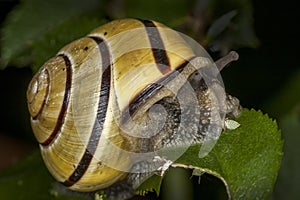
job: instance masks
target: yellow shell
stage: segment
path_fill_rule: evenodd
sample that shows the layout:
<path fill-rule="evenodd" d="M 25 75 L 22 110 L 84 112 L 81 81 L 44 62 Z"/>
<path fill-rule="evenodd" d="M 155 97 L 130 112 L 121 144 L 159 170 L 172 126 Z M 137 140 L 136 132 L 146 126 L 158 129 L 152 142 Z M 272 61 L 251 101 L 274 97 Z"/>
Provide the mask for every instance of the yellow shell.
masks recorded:
<path fill-rule="evenodd" d="M 128 109 L 130 115 L 138 112 L 140 108 L 148 104 L 145 108 L 146 109 L 157 100 L 147 102 L 161 88 L 155 88 L 157 83 L 168 78 L 175 71 L 184 69 L 188 61 L 195 56 L 193 50 L 177 32 L 159 23 L 147 20 L 125 19 L 113 21 L 94 30 L 90 34 L 67 45 L 60 50 L 57 55 L 45 63 L 31 81 L 27 93 L 28 105 L 31 116 L 31 122 L 34 133 L 39 143 L 42 155 L 48 169 L 57 180 L 74 190 L 83 191 L 92 191 L 107 187 L 125 177 L 133 162 L 128 155 L 119 150 L 129 151 L 136 150 L 135 143 L 127 140 L 123 135 L 119 125 L 122 114 Z M 161 98 L 168 93 L 161 95 L 155 98 Z M 107 165 L 106 160 L 109 160 L 111 165 Z M 190 74 L 197 69 L 186 72 Z"/>

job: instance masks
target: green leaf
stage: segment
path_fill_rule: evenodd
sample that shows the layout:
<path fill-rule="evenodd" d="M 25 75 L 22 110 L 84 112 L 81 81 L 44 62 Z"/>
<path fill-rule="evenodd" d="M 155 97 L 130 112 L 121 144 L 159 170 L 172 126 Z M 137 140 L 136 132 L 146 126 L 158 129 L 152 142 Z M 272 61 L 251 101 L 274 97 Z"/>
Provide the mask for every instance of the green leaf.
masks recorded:
<path fill-rule="evenodd" d="M 196 169 L 216 176 L 220 178 L 228 189 L 228 195 L 232 197 L 232 199 L 268 199 L 272 191 L 280 165 L 282 154 L 282 147 L 283 143 L 281 139 L 281 135 L 276 123 L 267 116 L 258 111 L 251 110 L 251 111 L 244 109 L 242 114 L 237 120 L 241 125 L 240 127 L 234 130 L 223 132 L 217 143 L 211 152 L 204 159 L 196 159 L 197 154 L 198 156 L 199 147 L 193 147 L 182 157 L 176 162 L 187 165 L 193 165 Z"/>
<path fill-rule="evenodd" d="M 267 100 L 263 106 L 267 112 L 271 115 L 276 117 L 279 121 L 279 125 L 282 130 L 282 135 L 285 142 L 284 145 L 284 155 L 276 184 L 274 191 L 273 198 L 274 200 L 293 199 L 300 199 L 299 185 L 300 181 L 300 176 L 299 172 L 300 166 L 300 156 L 299 158 L 300 150 L 299 146 L 300 140 L 300 95 L 300 70 L 296 70 L 295 72 L 290 74 L 288 81 L 284 83 L 277 89 L 277 93 L 271 98 Z"/>
<path fill-rule="evenodd" d="M 139 186 L 138 191 L 137 189 L 138 194 L 142 195 L 148 193 L 146 192 L 150 192 L 155 191 L 158 195 L 160 192 L 160 186 L 162 182 L 162 177 L 157 175 L 153 175 L 153 176 L 145 181 Z"/>
<path fill-rule="evenodd" d="M 234 130 L 228 130 L 223 132 L 217 143 L 209 154 L 201 160 L 198 156 L 200 145 L 191 147 L 171 166 L 194 169 L 194 175 L 199 175 L 206 173 L 213 175 L 220 179 L 224 184 L 227 190 L 228 196 L 234 199 L 268 199 L 272 192 L 280 165 L 282 154 L 282 147 L 283 143 L 280 132 L 275 121 L 258 111 L 244 109 L 242 115 L 235 120 L 242 125 Z M 158 181 L 156 185 L 160 183 Z"/>
<path fill-rule="evenodd" d="M 50 30 L 61 24 L 66 20 L 76 17 L 76 18 L 84 14 L 87 16 L 96 11 L 100 11 L 101 1 L 97 0 L 90 0 L 89 3 L 79 0 L 54 0 L 50 1 L 30 0 L 23 0 L 10 14 L 7 19 L 2 30 L 1 53 L 1 61 L 5 67 L 9 62 L 18 66 L 23 66 L 27 65 L 31 58 L 27 51 L 29 50 L 34 40 L 41 38 Z"/>
<path fill-rule="evenodd" d="M 58 193 L 55 189 L 56 184 L 57 184 L 47 170 L 42 160 L 41 156 L 39 152 L 35 152 L 35 153 L 25 159 L 8 170 L 0 174 L 0 193 L 1 199 L 13 199 L 17 200 L 30 199 L 37 199 L 48 200 L 57 199 L 61 200 L 76 199 L 84 199 L 78 196 L 77 198 L 75 194 L 71 194 L 63 195 Z"/>
<path fill-rule="evenodd" d="M 284 155 L 281 167 L 276 184 L 273 197 L 274 200 L 295 199 L 300 199 L 299 185 L 300 183 L 300 175 L 299 171 L 300 167 L 300 150 L 299 146 L 300 142 L 300 136 L 299 132 L 300 128 L 300 100 L 297 106 L 282 120 L 281 124 L 283 136 L 285 141 L 284 148 Z"/>
<path fill-rule="evenodd" d="M 54 56 L 62 47 L 69 43 L 86 35 L 94 29 L 94 28 L 99 26 L 105 22 L 103 19 L 102 23 L 99 19 L 90 17 L 83 17 L 79 18 L 75 18 L 70 20 L 67 20 L 61 24 L 57 26 L 47 33 L 41 38 L 39 40 L 35 40 L 32 45 L 32 50 L 33 54 L 32 56 L 34 65 L 32 67 L 33 71 L 37 71 L 42 64 L 50 58 Z"/>

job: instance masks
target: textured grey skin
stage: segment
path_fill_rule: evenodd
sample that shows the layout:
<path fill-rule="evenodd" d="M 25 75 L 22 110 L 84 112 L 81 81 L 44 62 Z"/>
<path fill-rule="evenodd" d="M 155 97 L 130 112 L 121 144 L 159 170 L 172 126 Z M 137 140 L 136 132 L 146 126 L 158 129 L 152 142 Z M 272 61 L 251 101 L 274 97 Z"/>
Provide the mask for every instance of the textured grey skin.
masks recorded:
<path fill-rule="evenodd" d="M 141 152 L 153 152 L 164 148 L 182 146 L 191 145 L 203 142 L 210 134 L 208 126 L 214 126 L 211 115 L 214 108 L 209 96 L 210 91 L 203 80 L 204 79 L 199 78 L 197 72 L 189 77 L 188 82 L 192 87 L 198 100 L 198 105 L 189 104 L 189 99 L 184 99 L 188 106 L 182 109 L 182 105 L 180 105 L 177 97 L 181 92 L 184 96 L 185 89 L 180 89 L 176 96 L 165 97 L 152 106 L 154 109 L 149 109 L 141 123 L 149 124 L 150 122 L 152 129 L 155 123 L 152 126 L 153 121 L 159 121 L 162 117 L 162 113 L 164 120 L 160 128 L 154 128 L 157 132 L 152 137 L 146 138 L 139 138 L 136 142 L 137 149 Z M 164 172 L 161 168 L 168 162 L 167 158 L 163 158 L 159 159 L 149 159 L 137 162 L 132 168 L 126 179 L 115 184 L 106 190 L 106 193 L 109 199 L 124 199 L 128 198 L 132 195 L 134 190 L 128 188 L 137 188 L 142 182 L 155 173 L 160 174 Z M 238 99 L 226 93 L 225 113 L 226 111 L 226 117 L 234 118 L 241 114 L 241 107 Z M 215 123 L 215 129 L 225 129 L 218 124 L 220 123 Z M 158 104 L 164 108 L 164 113 L 160 108 L 156 109 L 155 108 Z M 181 120 L 185 120 L 185 126 L 180 126 Z M 181 118 L 182 115 L 190 117 Z M 195 109 L 195 105 L 199 107 L 199 109 Z M 151 123 L 149 115 L 151 115 Z M 198 125 L 194 123 L 198 121 Z"/>

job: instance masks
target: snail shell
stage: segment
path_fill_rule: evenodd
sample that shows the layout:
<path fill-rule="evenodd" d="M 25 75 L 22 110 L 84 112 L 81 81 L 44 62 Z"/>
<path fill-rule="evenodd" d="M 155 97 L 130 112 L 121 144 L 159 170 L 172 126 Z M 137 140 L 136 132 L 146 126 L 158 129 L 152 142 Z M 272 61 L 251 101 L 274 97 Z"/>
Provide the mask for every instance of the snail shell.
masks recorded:
<path fill-rule="evenodd" d="M 125 137 L 119 124 L 127 124 L 131 116 L 138 118 L 156 102 L 167 96 L 171 93 L 163 90 L 160 83 L 174 82 L 176 91 L 185 83 L 176 78 L 178 73 L 188 77 L 198 69 L 186 64 L 195 57 L 194 51 L 178 33 L 154 21 L 130 19 L 112 21 L 94 30 L 90 34 L 67 45 L 60 50 L 57 55 L 46 62 L 35 75 L 29 85 L 27 93 L 28 104 L 33 132 L 40 145 L 41 153 L 47 167 L 53 176 L 60 182 L 74 190 L 83 191 L 92 191 L 110 186 L 117 181 L 125 177 L 133 162 L 129 155 L 123 153 L 119 149 L 126 151 L 139 151 L 136 142 Z M 110 160 L 118 169 L 104 164 L 104 160 Z M 203 61 L 209 62 L 207 56 L 203 54 Z"/>

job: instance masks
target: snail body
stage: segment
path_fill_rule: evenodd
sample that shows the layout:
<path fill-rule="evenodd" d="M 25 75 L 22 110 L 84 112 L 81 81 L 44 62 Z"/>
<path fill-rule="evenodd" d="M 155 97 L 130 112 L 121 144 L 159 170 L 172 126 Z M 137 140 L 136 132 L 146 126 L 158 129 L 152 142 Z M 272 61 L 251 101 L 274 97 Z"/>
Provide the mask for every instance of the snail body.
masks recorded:
<path fill-rule="evenodd" d="M 41 153 L 47 167 L 56 180 L 74 190 L 86 192 L 108 187 L 114 183 L 125 178 L 135 162 L 127 152 L 145 152 L 150 150 L 154 151 L 168 145 L 172 146 L 171 138 L 180 116 L 179 105 L 173 93 L 183 91 L 182 87 L 188 80 L 193 81 L 192 75 L 200 68 L 212 62 L 203 54 L 202 65 L 192 65 L 188 63 L 197 56 L 193 50 L 182 37 L 172 30 L 159 23 L 146 20 L 125 19 L 113 21 L 94 30 L 90 34 L 67 45 L 60 50 L 57 55 L 46 62 L 33 78 L 28 87 L 27 96 L 32 128 L 36 138 L 40 145 Z M 167 114 L 166 123 L 156 136 L 143 139 L 135 137 L 148 132 L 140 129 L 140 124 L 149 124 L 148 110 L 159 102 L 166 106 Z M 196 99 L 205 107 L 207 89 L 200 88 L 197 84 L 204 84 L 199 81 L 193 87 L 196 91 Z M 137 135 L 133 136 L 126 134 L 128 127 Z M 232 104 L 235 105 L 230 112 L 239 106 L 235 99 Z M 154 110 L 154 117 L 159 118 L 160 114 Z M 201 134 L 197 140 L 201 140 Z"/>

